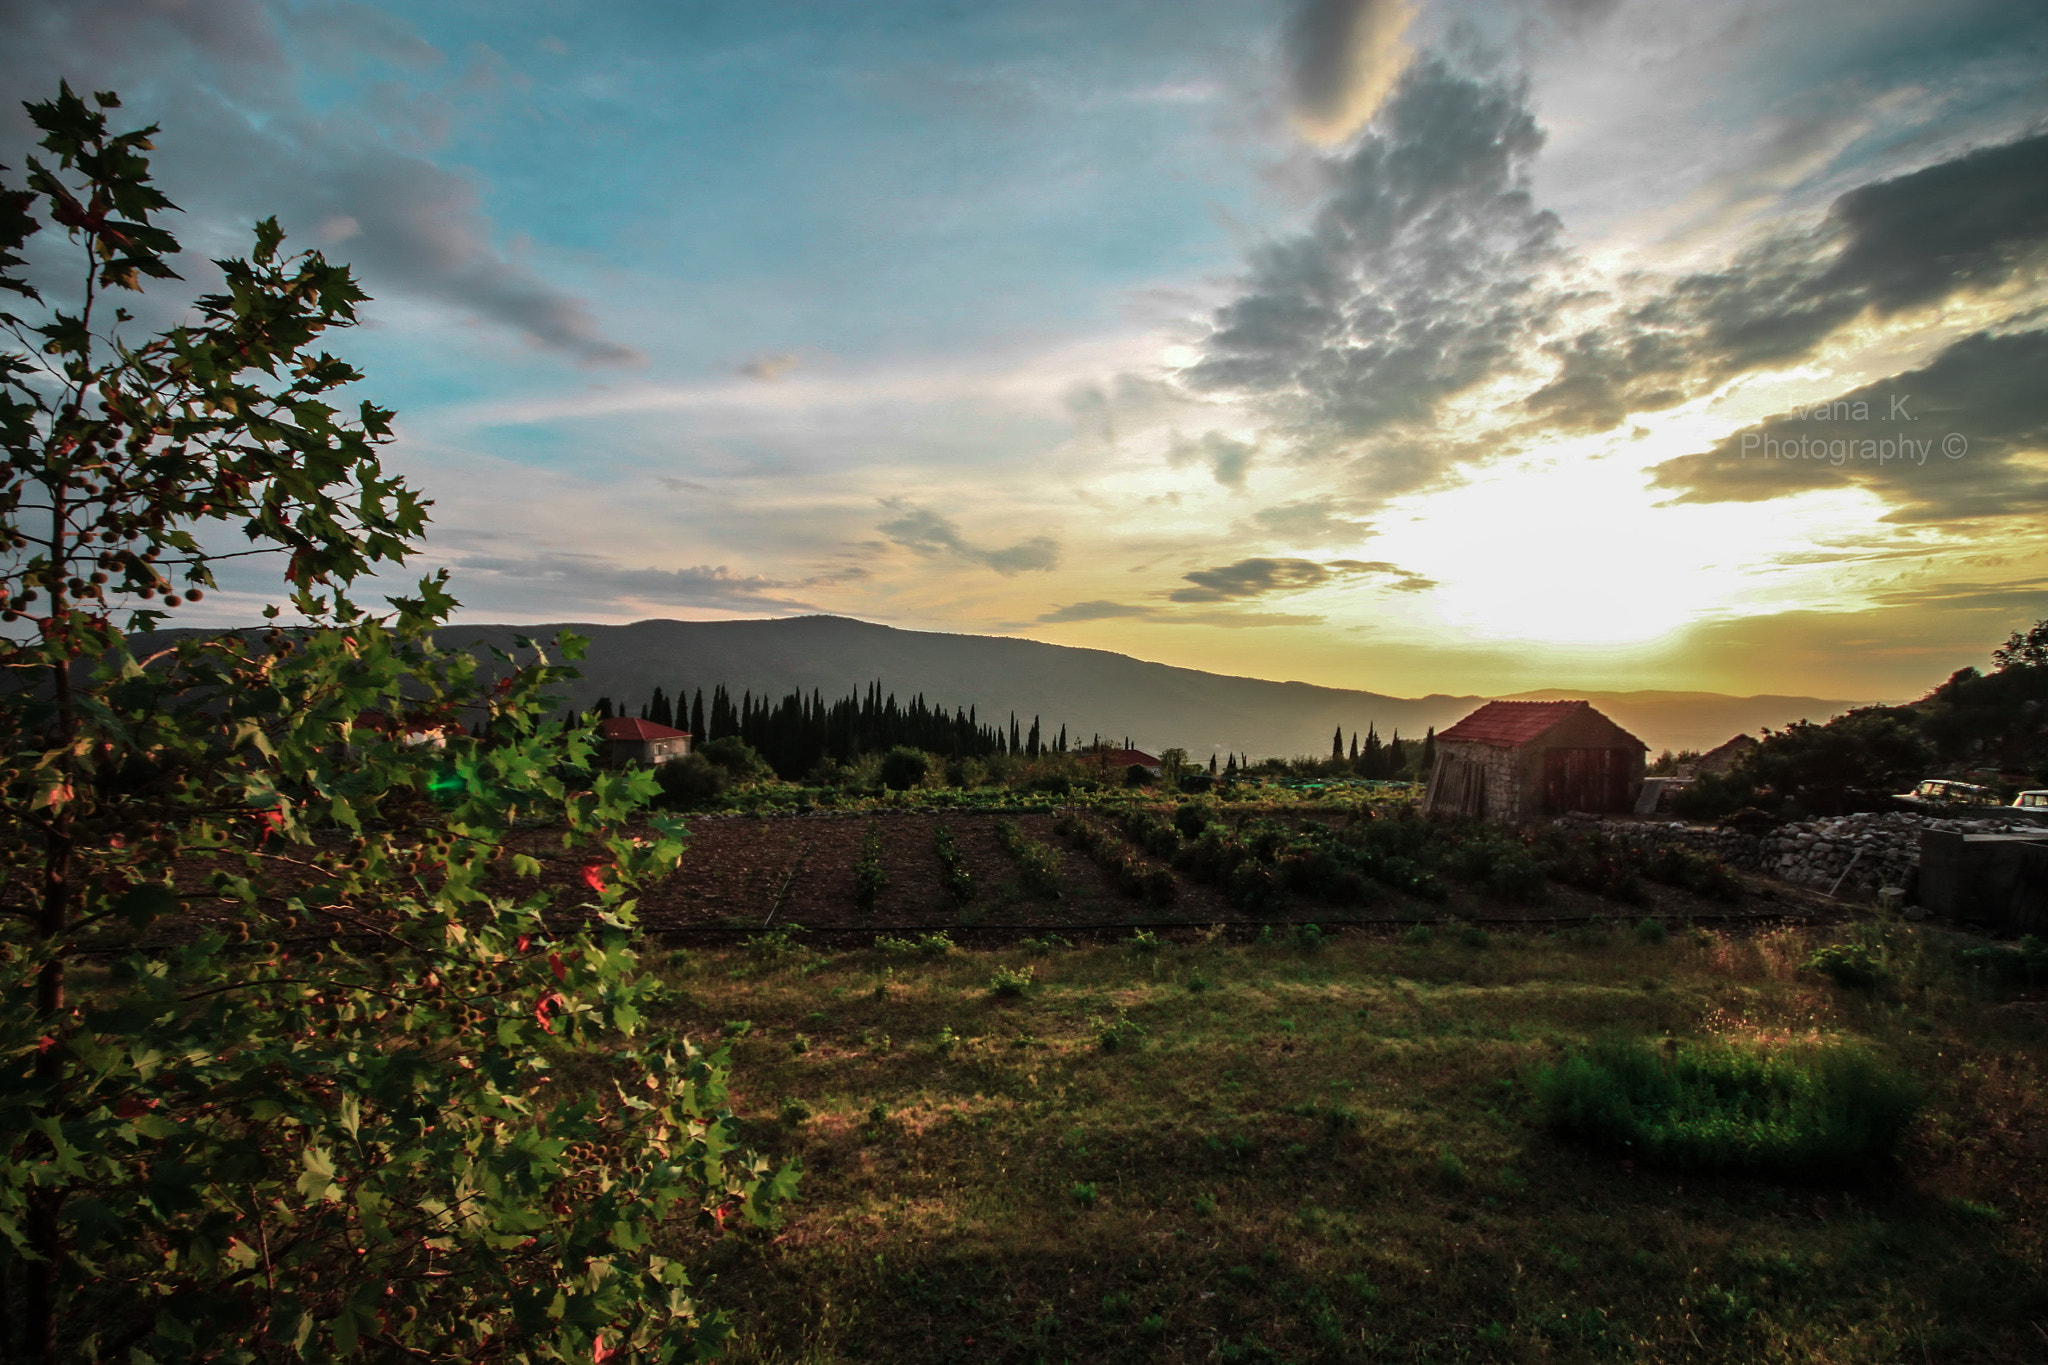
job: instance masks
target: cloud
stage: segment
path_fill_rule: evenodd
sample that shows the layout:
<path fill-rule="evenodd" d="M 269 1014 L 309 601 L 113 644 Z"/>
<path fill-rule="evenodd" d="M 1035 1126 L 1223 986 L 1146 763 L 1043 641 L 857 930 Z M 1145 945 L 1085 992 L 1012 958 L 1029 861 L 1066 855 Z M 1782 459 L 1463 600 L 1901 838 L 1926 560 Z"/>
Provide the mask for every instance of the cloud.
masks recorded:
<path fill-rule="evenodd" d="M 1035 619 L 1041 623 L 1065 623 L 1129 617 L 1146 618 L 1158 615 L 1157 609 L 1150 606 L 1118 603 L 1100 599 L 1075 603 L 1055 609 Z"/>
<path fill-rule="evenodd" d="M 1253 513 L 1252 520 L 1260 531 L 1300 544 L 1331 542 L 1355 543 L 1372 534 L 1372 524 L 1339 515 L 1336 498 L 1326 496 L 1261 509 Z"/>
<path fill-rule="evenodd" d="M 523 609 L 534 610 L 536 599 L 578 603 L 617 603 L 620 598 L 655 606 L 780 612 L 817 610 L 812 604 L 781 595 L 782 590 L 802 585 L 762 576 L 735 574 L 725 566 L 697 566 L 679 569 L 629 568 L 595 554 L 548 552 L 529 556 L 469 555 L 457 561 L 457 593 L 467 601 L 474 592 L 495 600 L 512 590 Z"/>
<path fill-rule="evenodd" d="M 532 343 L 590 364 L 634 363 L 642 358 L 635 349 L 605 338 L 586 304 L 502 257 L 490 243 L 491 230 L 475 183 L 424 160 L 376 147 L 344 148 L 312 135 L 298 142 L 305 159 L 326 161 L 326 173 L 293 186 L 311 205 L 301 209 L 325 221 L 341 215 L 354 220 L 359 229 L 330 252 L 359 266 L 372 291 L 391 287 L 413 296 L 437 299 L 522 334 Z"/>
<path fill-rule="evenodd" d="M 1899 176 L 1863 185 L 1836 197 L 1823 221 L 1810 229 L 1775 234 L 1750 246 L 1721 268 L 1684 275 L 1653 297 L 1624 311 L 1614 320 L 1548 345 L 1559 367 L 1553 380 L 1525 399 L 1527 408 L 1565 429 L 1605 430 L 1632 413 L 1666 408 L 1743 371 L 1788 365 L 1810 354 L 1825 338 L 1867 313 L 1879 317 L 1932 307 L 1958 295 L 1992 290 L 2048 259 L 2048 133 L 1985 148 Z"/>
<path fill-rule="evenodd" d="M 1324 145 L 1341 142 L 1357 131 L 1381 107 L 1411 55 L 1402 38 L 1415 13 L 1405 0 L 1301 0 L 1285 31 L 1294 123 L 1304 136 Z"/>
<path fill-rule="evenodd" d="M 1319 625 L 1327 619 L 1322 615 L 1247 611 L 1180 611 L 1143 604 L 1126 604 L 1103 600 L 1091 600 L 1057 608 L 1036 618 L 1038 624 L 1054 624 L 1116 619 L 1130 619 L 1156 624 L 1192 624 L 1231 628 L 1253 628 Z"/>
<path fill-rule="evenodd" d="M 1708 450 L 1656 466 L 1653 486 L 1677 490 L 1679 503 L 1762 501 L 1827 488 L 1862 488 L 1892 507 L 1884 521 L 1903 524 L 1951 523 L 2015 515 L 2037 517 L 2048 510 L 2048 343 L 2048 330 L 2004 335 L 1976 333 L 1951 344 L 1927 365 L 1882 379 L 1730 434 Z"/>
<path fill-rule="evenodd" d="M 1427 430 L 1444 401 L 1515 363 L 1523 339 L 1558 306 L 1540 277 L 1562 259 L 1557 219 L 1534 205 L 1529 186 L 1532 161 L 1544 141 L 1521 84 L 1468 78 L 1434 57 L 1410 66 L 1372 132 L 1326 166 L 1332 189 L 1307 232 L 1257 252 L 1242 294 L 1216 311 L 1199 360 L 1181 374 L 1195 392 L 1249 400 L 1293 440 L 1296 459 L 1358 458 L 1360 482 L 1385 497 L 1433 482 L 1456 453 L 1396 447 L 1382 466 L 1380 445 L 1407 431 Z"/>
<path fill-rule="evenodd" d="M 0 8 L 10 41 L 0 47 L 0 87 L 39 99 L 52 95 L 59 71 L 77 88 L 123 91 L 129 127 L 161 121 L 156 167 L 160 183 L 187 211 L 185 222 L 168 224 L 206 251 L 242 234 L 238 225 L 275 213 L 296 237 L 320 244 L 332 259 L 352 263 L 373 297 L 428 299 L 586 364 L 618 364 L 639 359 L 635 350 L 607 337 L 586 304 L 500 251 L 477 183 L 416 153 L 445 135 L 446 112 L 438 96 L 394 81 L 374 82 L 360 103 L 311 112 L 290 88 L 298 69 L 344 70 L 362 62 L 388 63 L 414 76 L 439 70 L 442 55 L 397 18 L 363 5 L 340 3 L 285 9 L 243 0 L 171 5 L 153 0 L 15 1 Z M 13 146 L 32 135 L 17 106 L 0 101 L 0 132 Z M 185 261 L 183 274 L 203 273 L 203 261 Z"/>
<path fill-rule="evenodd" d="M 882 505 L 896 515 L 876 528 L 891 541 L 924 556 L 950 555 L 991 569 L 1006 577 L 1022 571 L 1048 571 L 1058 564 L 1060 549 L 1058 542 L 1047 536 L 1033 537 L 1004 548 L 977 546 L 966 540 L 957 525 L 940 514 L 896 497 L 882 501 Z"/>
<path fill-rule="evenodd" d="M 1399 591 L 1419 591 L 1436 586 L 1433 581 L 1389 563 L 1380 561 L 1333 560 L 1326 564 L 1298 558 L 1248 558 L 1226 566 L 1186 573 L 1182 578 L 1195 586 L 1171 591 L 1168 599 L 1177 602 L 1219 602 L 1306 590 L 1339 580 L 1367 576 L 1382 576 L 1392 580 L 1387 586 Z"/>
<path fill-rule="evenodd" d="M 1242 489 L 1247 471 L 1257 451 L 1254 445 L 1233 439 L 1219 432 L 1211 431 L 1196 439 L 1185 438 L 1176 433 L 1172 436 L 1168 449 L 1168 463 L 1177 468 L 1195 461 L 1208 466 L 1215 481 L 1226 487 Z"/>
<path fill-rule="evenodd" d="M 739 367 L 739 372 L 747 377 L 770 382 L 778 380 L 798 364 L 797 356 L 786 353 L 769 353 L 749 359 Z"/>

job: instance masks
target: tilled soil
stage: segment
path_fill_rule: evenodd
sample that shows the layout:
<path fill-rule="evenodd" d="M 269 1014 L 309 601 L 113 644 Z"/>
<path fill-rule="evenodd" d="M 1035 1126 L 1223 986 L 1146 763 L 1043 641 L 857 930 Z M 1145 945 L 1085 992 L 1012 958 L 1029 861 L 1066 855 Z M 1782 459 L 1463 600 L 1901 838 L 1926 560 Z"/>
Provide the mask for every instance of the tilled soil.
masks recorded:
<path fill-rule="evenodd" d="M 1368 904 L 1336 904 L 1299 896 L 1273 916 L 1252 916 L 1231 904 L 1219 890 L 1174 872 L 1178 895 L 1170 906 L 1156 906 L 1123 891 L 1102 869 L 1053 832 L 1054 817 L 1045 813 L 929 812 L 830 813 L 778 816 L 710 816 L 691 819 L 687 849 L 678 871 L 638 894 L 638 917 L 650 933 L 671 939 L 750 932 L 790 924 L 827 932 L 926 932 L 938 929 L 984 932 L 1154 928 L 1305 923 L 1397 925 L 1454 918 L 1489 923 L 1546 924 L 1587 920 L 1804 920 L 1834 917 L 1846 908 L 1814 893 L 1763 878 L 1743 876 L 1746 893 L 1737 903 L 1712 901 L 1664 886 L 1646 885 L 1646 902 L 1632 905 L 1553 883 L 1547 903 L 1533 907 L 1486 899 L 1460 887 L 1441 905 L 1380 888 Z M 1056 853 L 1061 891 L 1057 898 L 1031 894 L 1021 885 L 1016 863 L 997 843 L 996 824 L 1006 819 Z M 877 831 L 886 881 L 872 914 L 860 914 L 855 900 L 856 870 L 869 826 Z M 947 893 L 935 842 L 939 828 L 948 827 L 973 877 L 975 893 L 963 906 Z M 588 900 L 574 867 L 557 863 L 541 879 L 564 891 L 564 907 Z"/>

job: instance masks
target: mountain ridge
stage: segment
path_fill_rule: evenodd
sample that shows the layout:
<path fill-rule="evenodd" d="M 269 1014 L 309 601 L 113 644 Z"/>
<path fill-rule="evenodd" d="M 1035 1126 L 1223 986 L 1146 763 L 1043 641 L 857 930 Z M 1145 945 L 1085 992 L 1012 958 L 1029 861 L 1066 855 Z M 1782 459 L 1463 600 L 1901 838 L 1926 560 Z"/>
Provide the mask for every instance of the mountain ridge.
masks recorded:
<path fill-rule="evenodd" d="M 1100 736 L 1151 750 L 1177 746 L 1204 761 L 1211 752 L 1266 755 L 1326 754 L 1335 728 L 1419 739 L 1429 727 L 1443 729 L 1494 696 L 1440 693 L 1410 699 L 1295 680 L 1274 681 L 1152 662 L 1108 650 L 997 636 L 915 631 L 850 618 L 818 616 L 688 623 L 657 618 L 621 626 L 566 622 L 530 625 L 458 624 L 438 629 L 438 642 L 455 648 L 494 647 L 516 655 L 517 638 L 545 641 L 569 630 L 591 642 L 565 700 L 581 710 L 594 706 L 601 695 L 631 714 L 660 686 L 670 694 L 723 685 L 734 695 L 820 691 L 829 701 L 880 681 L 884 692 L 952 709 L 974 706 L 983 721 L 1040 716 L 1049 736 L 1065 724 L 1073 742 Z M 1584 698 L 1657 750 L 1711 748 L 1740 733 L 1803 719 L 1824 720 L 1858 703 L 1807 697 L 1537 689 L 1499 699 Z"/>

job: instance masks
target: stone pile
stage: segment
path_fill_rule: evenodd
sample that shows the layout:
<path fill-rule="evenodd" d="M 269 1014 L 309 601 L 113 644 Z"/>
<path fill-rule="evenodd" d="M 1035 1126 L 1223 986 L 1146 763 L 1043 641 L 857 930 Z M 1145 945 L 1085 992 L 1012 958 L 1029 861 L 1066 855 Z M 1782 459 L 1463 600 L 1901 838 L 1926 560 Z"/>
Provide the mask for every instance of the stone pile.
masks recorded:
<path fill-rule="evenodd" d="M 1971 819 L 1941 818 L 1898 812 L 1858 814 L 1790 823 L 1758 835 L 1707 826 L 1608 822 L 1614 834 L 1674 842 L 1718 856 L 1726 863 L 1827 891 L 1839 882 L 1839 895 L 1873 896 L 1883 887 L 1906 887 L 1919 862 L 1921 831 L 1930 829 L 1975 834 L 2040 832 L 2040 826 L 1995 816 Z"/>

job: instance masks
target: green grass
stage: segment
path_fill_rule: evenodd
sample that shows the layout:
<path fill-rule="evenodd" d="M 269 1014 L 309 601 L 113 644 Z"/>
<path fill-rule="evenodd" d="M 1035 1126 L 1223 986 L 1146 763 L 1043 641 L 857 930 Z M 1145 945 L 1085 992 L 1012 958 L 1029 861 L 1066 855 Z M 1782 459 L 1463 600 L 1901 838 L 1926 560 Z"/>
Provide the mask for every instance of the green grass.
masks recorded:
<path fill-rule="evenodd" d="M 1552 1129 L 1674 1170 L 1737 1173 L 1774 1178 L 1826 1181 L 1863 1177 L 1891 1159 L 1920 1099 L 1913 1081 L 1858 1047 L 1840 1043 L 1771 1048 L 1752 1043 L 1660 1048 L 1643 1039 L 1608 1039 L 1532 1074 L 1530 1083 Z"/>
<path fill-rule="evenodd" d="M 932 958 L 860 950 L 808 961 L 700 949 L 667 970 L 681 989 L 680 1024 L 701 1035 L 734 1018 L 754 1021 L 733 1043 L 745 1142 L 806 1163 L 802 1195 L 778 1233 L 730 1239 L 698 1257 L 702 1295 L 736 1314 L 735 1362 L 905 1361 L 1766 1361 L 2029 1360 L 2048 1345 L 2048 1260 L 2042 1241 L 2048 1104 L 2042 1023 L 1983 994 L 1965 970 L 1885 992 L 1846 991 L 1805 966 L 1824 939 L 1790 929 L 1734 938 L 1687 929 L 1660 941 L 1628 932 L 1593 939 L 1495 933 L 1480 951 L 1450 933 L 1229 948 L 1218 942 L 963 950 Z M 1663 1068 L 1667 1036 L 1681 1057 L 1813 1057 L 1846 1044 L 1881 1070 L 1911 1076 L 1926 1098 L 1889 1165 L 1848 1186 L 1663 1171 L 1641 1155 L 1553 1135 L 1529 1078 L 1569 1057 L 1635 1041 Z M 1030 990 L 1005 996 L 992 983 L 1029 966 Z"/>

